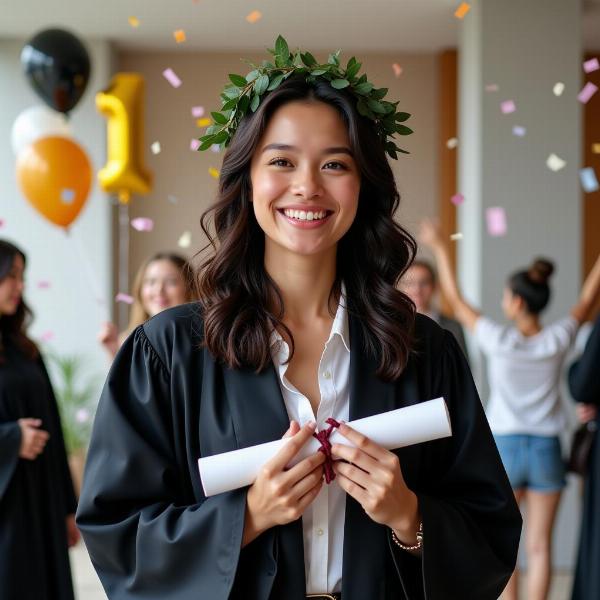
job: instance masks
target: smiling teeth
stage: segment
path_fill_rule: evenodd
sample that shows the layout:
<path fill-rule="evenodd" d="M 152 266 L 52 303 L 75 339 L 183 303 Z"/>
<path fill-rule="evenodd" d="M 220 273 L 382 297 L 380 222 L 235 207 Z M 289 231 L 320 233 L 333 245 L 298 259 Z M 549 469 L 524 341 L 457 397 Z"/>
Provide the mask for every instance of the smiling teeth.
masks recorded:
<path fill-rule="evenodd" d="M 309 212 L 290 209 L 285 209 L 284 214 L 289 217 L 299 220 L 305 220 L 309 221 L 323 219 L 327 215 L 326 211 L 320 211 L 316 212 L 308 211 Z"/>

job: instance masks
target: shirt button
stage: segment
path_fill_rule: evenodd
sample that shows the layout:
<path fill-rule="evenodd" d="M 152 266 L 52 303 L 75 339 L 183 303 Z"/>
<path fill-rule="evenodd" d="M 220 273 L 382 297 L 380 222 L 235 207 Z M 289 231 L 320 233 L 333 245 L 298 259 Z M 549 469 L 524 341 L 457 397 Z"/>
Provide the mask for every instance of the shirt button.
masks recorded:
<path fill-rule="evenodd" d="M 323 377 L 326 379 L 330 379 L 331 377 L 331 373 L 328 369 L 327 371 L 323 372 Z"/>
<path fill-rule="evenodd" d="M 318 531 L 316 532 L 318 536 L 322 536 L 324 533 L 323 529 L 320 528 L 316 530 Z"/>

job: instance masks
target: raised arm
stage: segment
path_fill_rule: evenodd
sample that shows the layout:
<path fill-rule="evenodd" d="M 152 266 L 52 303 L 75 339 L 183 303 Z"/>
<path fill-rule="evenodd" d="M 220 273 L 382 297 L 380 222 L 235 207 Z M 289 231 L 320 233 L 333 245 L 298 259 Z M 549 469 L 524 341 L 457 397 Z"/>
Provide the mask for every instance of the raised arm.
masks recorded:
<path fill-rule="evenodd" d="M 600 254 L 596 260 L 594 265 L 585 280 L 581 291 L 578 303 L 572 307 L 571 314 L 580 324 L 588 320 L 600 294 Z"/>
<path fill-rule="evenodd" d="M 455 316 L 463 326 L 473 331 L 481 313 L 467 302 L 462 296 L 458 288 L 457 281 L 450 263 L 449 253 L 445 242 L 441 236 L 438 227 L 430 220 L 425 220 L 421 223 L 418 237 L 420 242 L 431 249 L 436 260 L 440 284 L 443 294 L 453 309 Z"/>

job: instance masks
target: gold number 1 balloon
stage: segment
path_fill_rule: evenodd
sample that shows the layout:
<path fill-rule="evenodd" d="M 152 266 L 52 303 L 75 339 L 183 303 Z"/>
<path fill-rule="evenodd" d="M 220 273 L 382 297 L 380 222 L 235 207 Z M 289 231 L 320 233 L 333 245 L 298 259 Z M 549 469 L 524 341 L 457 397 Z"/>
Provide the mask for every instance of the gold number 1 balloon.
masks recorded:
<path fill-rule="evenodd" d="M 132 194 L 146 195 L 152 189 L 151 173 L 143 167 L 143 109 L 144 81 L 141 75 L 134 73 L 118 73 L 113 78 L 107 90 L 100 92 L 96 95 L 96 107 L 107 119 L 107 164 L 98 172 L 98 180 L 103 190 L 110 193 L 116 193 L 123 204 L 128 204 Z"/>

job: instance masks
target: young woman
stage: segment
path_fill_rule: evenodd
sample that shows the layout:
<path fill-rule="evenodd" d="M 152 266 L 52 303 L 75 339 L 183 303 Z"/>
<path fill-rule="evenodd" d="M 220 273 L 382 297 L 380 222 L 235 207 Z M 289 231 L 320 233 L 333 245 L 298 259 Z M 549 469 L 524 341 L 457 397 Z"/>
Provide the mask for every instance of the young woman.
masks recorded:
<path fill-rule="evenodd" d="M 129 323 L 127 329 L 119 335 L 115 323 L 106 322 L 98 335 L 99 340 L 113 359 L 126 337 L 137 327 L 153 316 L 165 309 L 189 302 L 193 299 L 191 268 L 186 259 L 176 254 L 165 252 L 159 252 L 152 256 L 143 263 L 136 275 L 133 287 L 133 295 L 134 301 L 131 307 Z"/>
<path fill-rule="evenodd" d="M 463 355 L 452 336 L 427 319 L 415 315 L 412 303 L 395 286 L 414 255 L 414 240 L 392 219 L 400 198 L 374 122 L 358 113 L 355 95 L 316 75 L 312 81 L 290 66 L 291 75 L 241 120 L 223 160 L 218 201 L 202 220 L 214 217 L 215 252 L 200 270 L 200 303 L 165 311 L 134 331 L 117 356 L 99 405 L 77 521 L 109 599 L 198 598 L 259 600 L 322 598 L 364 600 L 473 598 L 495 600 L 513 570 L 520 531 L 520 517 Z M 451 438 L 390 452 L 342 424 L 339 431 L 358 447 L 333 445 L 336 479 L 328 485 L 323 482 L 323 455 L 320 451 L 287 470 L 290 460 L 317 429 L 323 429 L 327 418 L 348 421 L 441 396 L 448 402 L 454 432 Z M 197 458 L 278 439 L 286 432 L 292 439 L 263 469 L 252 486 L 205 498 L 199 476 Z"/>
<path fill-rule="evenodd" d="M 79 537 L 74 518 L 76 502 L 64 445 L 57 405 L 48 376 L 36 345 L 27 336 L 26 329 L 31 313 L 23 299 L 25 254 L 9 242 L 0 240 L 0 598 L 26 600 L 74 600 L 67 547 L 77 544 Z"/>
<path fill-rule="evenodd" d="M 527 600 L 542 600 L 547 598 L 551 579 L 551 552 L 552 530 L 562 490 L 565 484 L 565 475 L 559 437 L 567 423 L 561 407 L 559 386 L 563 361 L 574 340 L 580 324 L 588 319 L 600 290 L 600 256 L 583 286 L 578 303 L 571 310 L 570 315 L 549 326 L 542 326 L 540 315 L 550 300 L 549 280 L 554 266 L 547 260 L 538 259 L 527 269 L 515 273 L 507 280 L 502 300 L 502 308 L 513 327 L 506 327 L 482 315 L 461 296 L 451 267 L 446 246 L 433 223 L 426 220 L 422 225 L 419 239 L 433 250 L 437 262 L 441 286 L 459 321 L 474 334 L 474 340 L 485 354 L 488 361 L 489 382 L 491 394 L 487 411 L 489 421 L 517 500 L 527 505 L 526 547 L 528 563 Z M 502 598 L 517 599 L 518 583 L 516 571 Z"/>

